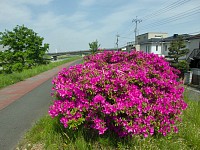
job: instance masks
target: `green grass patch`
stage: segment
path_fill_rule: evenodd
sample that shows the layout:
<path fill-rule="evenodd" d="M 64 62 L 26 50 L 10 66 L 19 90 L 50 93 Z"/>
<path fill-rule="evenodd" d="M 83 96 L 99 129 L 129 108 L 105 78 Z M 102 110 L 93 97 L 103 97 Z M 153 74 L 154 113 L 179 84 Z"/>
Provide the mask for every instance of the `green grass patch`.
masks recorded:
<path fill-rule="evenodd" d="M 184 120 L 179 125 L 179 131 L 176 135 L 175 133 L 167 135 L 166 137 L 160 136 L 156 136 L 145 138 L 139 136 L 135 136 L 132 138 L 120 138 L 108 132 L 107 134 L 100 136 L 95 132 L 81 128 L 75 131 L 74 130 L 64 129 L 59 123 L 59 119 L 52 119 L 48 116 L 44 117 L 36 123 L 30 131 L 28 131 L 23 140 L 18 144 L 18 149 L 29 149 L 34 148 L 39 149 L 57 150 L 55 149 L 76 150 L 129 150 L 127 149 L 134 150 L 142 149 L 155 150 L 195 150 L 199 149 L 200 145 L 200 102 L 196 101 L 192 101 L 188 100 L 192 97 L 185 92 L 184 94 L 184 98 L 188 105 L 188 108 L 184 111 L 182 119 Z"/>
<path fill-rule="evenodd" d="M 31 69 L 24 70 L 21 72 L 17 72 L 10 74 L 0 74 L 0 88 L 6 87 L 7 86 L 18 82 L 39 74 L 48 70 L 53 69 L 53 68 L 68 62 L 76 60 L 82 58 L 79 56 L 76 56 L 72 57 L 62 61 L 54 62 L 50 63 L 46 65 L 42 65 L 35 67 Z"/>
<path fill-rule="evenodd" d="M 66 54 L 67 55 L 62 55 L 56 57 L 59 59 L 65 59 L 71 57 L 70 55 Z"/>

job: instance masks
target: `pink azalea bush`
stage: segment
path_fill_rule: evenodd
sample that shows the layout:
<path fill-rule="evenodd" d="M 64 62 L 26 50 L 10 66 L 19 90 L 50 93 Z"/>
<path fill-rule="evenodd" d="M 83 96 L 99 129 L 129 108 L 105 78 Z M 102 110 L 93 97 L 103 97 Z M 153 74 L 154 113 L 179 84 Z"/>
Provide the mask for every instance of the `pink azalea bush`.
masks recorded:
<path fill-rule="evenodd" d="M 52 118 L 57 116 L 60 117 L 60 121 L 66 129 L 67 127 L 75 129 L 82 125 L 85 127 L 97 130 L 99 134 L 103 134 L 108 130 L 117 134 L 121 137 L 137 135 L 142 135 L 145 137 L 156 134 L 161 134 L 165 136 L 171 132 L 178 132 L 176 125 L 177 122 L 181 121 L 180 115 L 187 106 L 183 99 L 183 88 L 177 80 L 179 71 L 171 67 L 168 62 L 166 62 L 164 58 L 154 54 L 148 54 L 141 52 L 132 51 L 131 53 L 123 52 L 109 52 L 111 51 L 85 57 L 85 63 L 73 66 L 68 69 L 64 68 L 53 81 L 53 86 L 54 94 L 57 98 L 49 109 L 49 113 Z"/>

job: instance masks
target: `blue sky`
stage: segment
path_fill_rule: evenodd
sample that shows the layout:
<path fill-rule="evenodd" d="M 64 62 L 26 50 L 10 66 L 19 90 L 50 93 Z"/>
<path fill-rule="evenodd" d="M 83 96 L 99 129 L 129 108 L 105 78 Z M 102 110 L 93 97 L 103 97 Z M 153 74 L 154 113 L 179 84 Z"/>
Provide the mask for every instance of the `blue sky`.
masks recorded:
<path fill-rule="evenodd" d="M 135 24 L 131 21 L 137 17 L 143 21 L 138 24 L 138 34 L 142 34 L 148 32 L 166 32 L 170 36 L 176 33 L 180 34 L 191 33 L 200 33 L 200 0 L 125 0 L 50 0 L 0 0 L 0 30 L 2 33 L 5 29 L 12 30 L 17 25 L 24 25 L 27 27 L 32 29 L 46 40 L 43 41 L 50 44 L 50 52 L 61 51 L 67 51 L 84 50 L 89 49 L 88 43 L 96 40 L 97 39 L 101 45 L 101 48 L 111 48 L 116 47 L 116 35 L 119 34 L 119 46 L 123 46 L 128 42 L 134 40 L 134 32 Z"/>

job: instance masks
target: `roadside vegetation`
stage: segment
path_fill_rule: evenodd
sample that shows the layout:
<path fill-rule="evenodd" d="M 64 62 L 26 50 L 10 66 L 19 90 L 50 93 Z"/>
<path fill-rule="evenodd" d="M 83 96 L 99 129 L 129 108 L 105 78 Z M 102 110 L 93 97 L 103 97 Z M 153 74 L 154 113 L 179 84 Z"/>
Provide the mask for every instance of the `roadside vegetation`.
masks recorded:
<path fill-rule="evenodd" d="M 36 66 L 37 66 L 49 63 L 44 58 L 45 53 L 48 52 L 49 46 L 49 44 L 45 43 L 43 45 L 43 42 L 44 38 L 39 36 L 38 33 L 34 32 L 33 30 L 28 28 L 23 25 L 21 26 L 17 25 L 12 31 L 6 30 L 4 32 L 0 32 L 0 45 L 4 46 L 4 50 L 0 52 L 0 62 L 1 72 L 4 73 L 9 74 L 15 72 L 20 72 L 24 70 L 25 69 L 31 69 Z"/>
<path fill-rule="evenodd" d="M 2 88 L 12 84 L 16 83 L 20 81 L 22 81 L 28 78 L 39 74 L 43 72 L 51 69 L 58 66 L 74 60 L 79 59 L 82 57 L 80 56 L 74 56 L 65 60 L 51 63 L 44 65 L 37 66 L 32 68 L 33 69 L 24 69 L 23 71 L 19 72 L 15 72 L 11 74 L 0 74 L 0 88 Z"/>
<path fill-rule="evenodd" d="M 98 40 L 96 40 L 90 43 L 89 44 L 90 49 L 91 53 L 92 54 L 93 54 L 97 53 L 100 46 L 100 43 L 99 45 Z"/>
<path fill-rule="evenodd" d="M 62 61 L 52 63 L 50 62 L 51 58 L 52 57 L 45 54 L 48 52 L 49 48 L 49 44 L 45 43 L 43 43 L 44 39 L 44 38 L 39 36 L 38 33 L 34 32 L 33 30 L 28 28 L 23 25 L 21 26 L 17 25 L 12 31 L 6 30 L 4 32 L 0 32 L 0 45 L 4 47 L 3 48 L 0 52 L 0 88 L 2 88 L 20 81 L 25 80 L 25 79 L 36 75 L 40 73 L 48 70 L 65 63 L 81 58 L 80 56 L 72 57 L 68 55 L 58 56 L 58 59 L 67 59 Z"/>
<path fill-rule="evenodd" d="M 20 142 L 16 149 L 42 149 L 91 150 L 136 150 L 140 149 L 161 150 L 180 150 L 197 150 L 200 146 L 200 101 L 191 101 L 193 95 L 189 95 L 189 93 L 183 89 L 181 82 L 177 81 L 179 71 L 171 67 L 163 58 L 153 54 L 148 55 L 144 53 L 134 51 L 130 53 L 120 52 L 107 52 L 96 55 L 92 55 L 85 57 L 85 63 L 82 65 L 75 66 L 67 71 L 61 71 L 57 77 L 53 81 L 54 86 L 53 90 L 56 97 L 49 109 L 49 115 L 45 116 L 35 124 Z M 153 121 L 146 121 L 147 118 L 153 118 Z M 126 94 L 131 94 L 129 98 Z M 141 71 L 145 68 L 145 72 Z"/>
<path fill-rule="evenodd" d="M 161 136 L 156 136 L 145 138 L 141 136 L 134 136 L 132 139 L 128 138 L 119 138 L 111 134 L 101 135 L 96 134 L 92 136 L 91 131 L 88 131 L 81 129 L 77 131 L 66 129 L 59 123 L 59 120 L 53 119 L 49 116 L 46 116 L 39 120 L 26 134 L 19 144 L 16 149 L 28 149 L 26 150 L 34 149 L 41 150 L 45 149 L 52 150 L 56 149 L 75 150 L 97 150 L 101 149 L 106 150 L 121 150 L 125 149 L 136 150 L 140 149 L 159 150 L 159 149 L 166 150 L 198 150 L 200 146 L 200 101 L 190 101 L 190 97 L 193 96 L 185 92 L 184 97 L 185 102 L 188 104 L 188 108 L 183 112 L 182 119 L 182 123 L 179 124 L 179 132 L 177 133 L 170 134 L 165 137 Z"/>
<path fill-rule="evenodd" d="M 182 36 L 179 36 L 173 40 L 170 44 L 168 56 L 165 57 L 172 59 L 171 60 L 171 66 L 175 67 L 176 68 L 181 71 L 181 74 L 179 75 L 182 79 L 184 76 L 184 72 L 185 74 L 188 70 L 189 72 L 189 64 L 186 60 L 182 60 L 179 58 L 184 57 L 189 53 L 189 49 L 186 48 L 186 44 Z"/>

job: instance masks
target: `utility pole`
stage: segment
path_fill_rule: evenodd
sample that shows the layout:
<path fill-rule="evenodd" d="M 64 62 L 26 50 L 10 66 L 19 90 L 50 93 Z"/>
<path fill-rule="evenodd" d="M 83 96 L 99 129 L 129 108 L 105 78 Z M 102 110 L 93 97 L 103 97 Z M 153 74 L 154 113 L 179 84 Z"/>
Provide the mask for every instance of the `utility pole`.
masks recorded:
<path fill-rule="evenodd" d="M 135 20 L 134 18 L 132 21 L 133 23 L 134 21 L 136 25 L 135 28 L 134 33 L 135 31 L 135 46 L 137 43 L 137 24 L 143 21 L 141 19 L 137 19 L 137 15 Z"/>
<path fill-rule="evenodd" d="M 117 47 L 117 51 L 118 49 L 118 45 L 119 39 L 118 38 L 120 37 L 119 34 L 116 35 L 117 39 L 116 43 Z"/>

